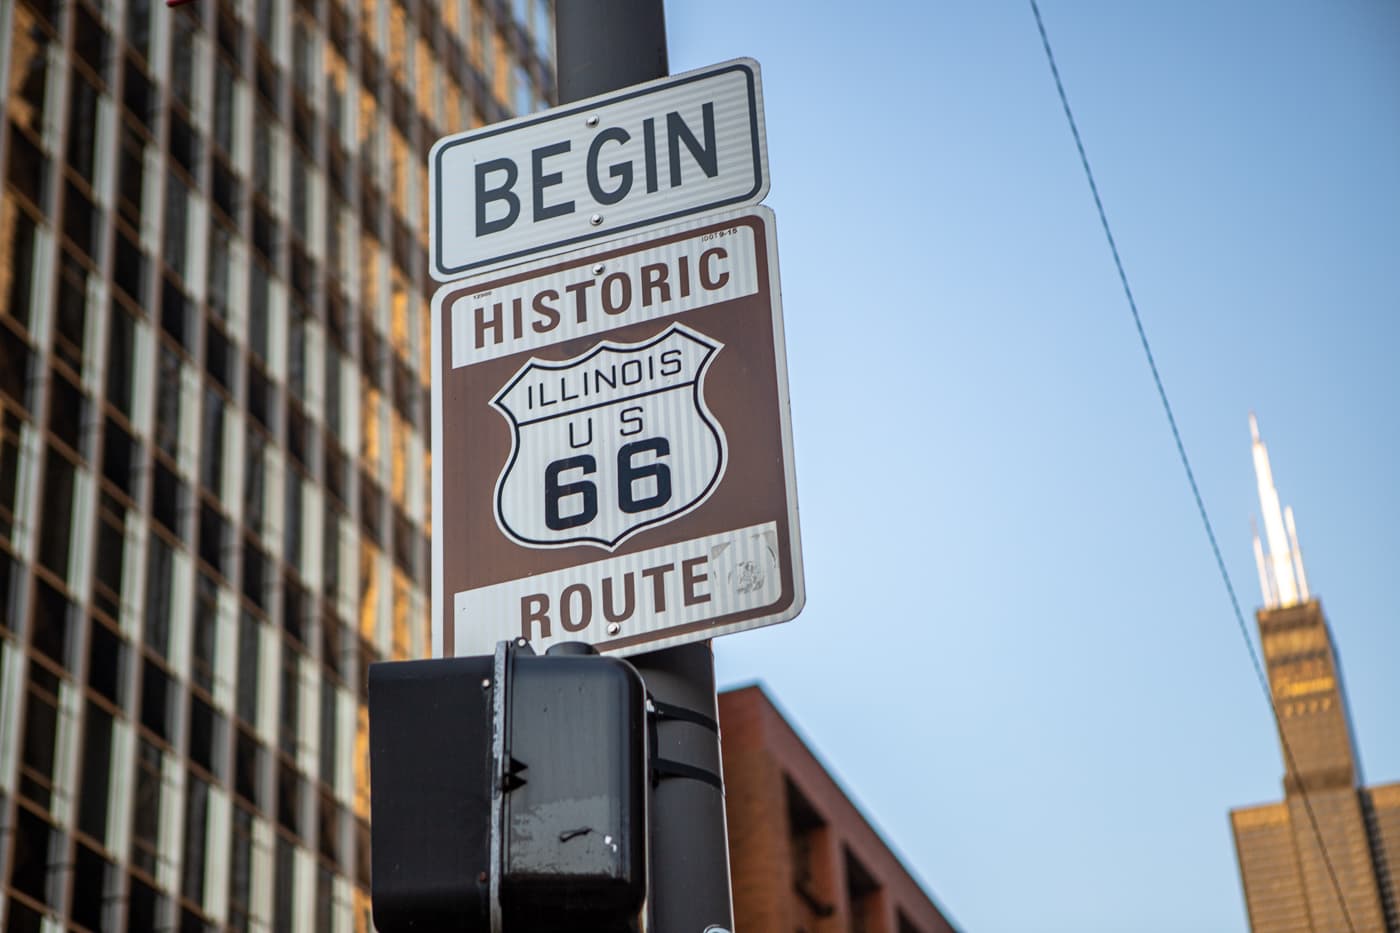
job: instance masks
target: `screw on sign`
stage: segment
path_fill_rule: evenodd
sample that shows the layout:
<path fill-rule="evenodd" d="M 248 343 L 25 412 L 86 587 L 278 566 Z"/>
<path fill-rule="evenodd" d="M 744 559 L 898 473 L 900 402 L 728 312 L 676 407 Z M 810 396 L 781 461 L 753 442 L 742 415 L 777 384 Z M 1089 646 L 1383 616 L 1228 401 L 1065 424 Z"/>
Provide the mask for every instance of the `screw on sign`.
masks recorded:
<path fill-rule="evenodd" d="M 757 206 L 642 232 L 598 246 L 442 287 L 433 301 L 434 654 L 448 656 L 486 652 L 500 639 L 526 638 L 540 647 L 571 639 L 623 654 L 702 639 L 793 618 L 802 606 L 803 592 L 772 213 Z"/>

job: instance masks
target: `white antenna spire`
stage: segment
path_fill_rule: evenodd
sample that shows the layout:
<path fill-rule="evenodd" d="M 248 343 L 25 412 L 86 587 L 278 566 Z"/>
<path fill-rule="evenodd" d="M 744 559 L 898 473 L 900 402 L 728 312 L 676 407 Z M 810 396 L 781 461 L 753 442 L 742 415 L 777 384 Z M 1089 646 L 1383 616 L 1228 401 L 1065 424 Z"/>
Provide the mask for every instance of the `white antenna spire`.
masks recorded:
<path fill-rule="evenodd" d="M 1310 599 L 1310 595 L 1304 570 L 1300 546 L 1298 542 L 1293 510 L 1291 506 L 1286 506 L 1284 514 L 1285 523 L 1289 538 L 1295 572 L 1301 599 L 1306 602 Z"/>
<path fill-rule="evenodd" d="M 1265 559 L 1262 545 L 1254 519 L 1251 517 L 1251 524 L 1254 552 L 1261 590 L 1266 605 L 1274 605 L 1277 601 L 1267 564 Z"/>
<path fill-rule="evenodd" d="M 1252 441 L 1253 458 L 1267 547 L 1267 560 L 1256 530 L 1255 537 L 1255 552 L 1260 571 L 1261 587 L 1266 608 L 1279 608 L 1295 605 L 1310 598 L 1307 586 L 1291 508 L 1285 512 L 1282 508 L 1274 482 L 1266 446 L 1260 438 L 1255 414 L 1249 416 Z"/>

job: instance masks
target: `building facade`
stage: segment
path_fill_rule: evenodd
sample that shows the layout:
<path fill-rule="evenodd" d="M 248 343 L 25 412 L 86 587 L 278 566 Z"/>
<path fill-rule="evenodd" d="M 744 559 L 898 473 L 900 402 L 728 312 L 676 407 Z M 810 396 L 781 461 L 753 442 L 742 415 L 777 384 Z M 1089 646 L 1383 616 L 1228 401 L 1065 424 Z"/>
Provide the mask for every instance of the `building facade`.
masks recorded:
<path fill-rule="evenodd" d="M 366 666 L 376 659 L 427 654 L 429 578 L 427 151 L 436 137 L 546 105 L 554 90 L 550 0 L 203 0 L 172 10 L 153 0 L 3 0 L 0 4 L 0 72 L 6 83 L 0 142 L 0 902 L 0 931 L 369 930 Z"/>
<path fill-rule="evenodd" d="M 829 773 L 759 687 L 752 686 L 719 695 L 719 710 L 736 933 L 954 933 L 953 925 L 859 811 Z"/>
<path fill-rule="evenodd" d="M 1291 511 L 1279 511 L 1267 454 L 1254 430 L 1255 457 L 1268 550 L 1256 536 L 1256 549 L 1265 604 L 1256 617 L 1284 754 L 1283 801 L 1233 810 L 1231 819 L 1249 918 L 1254 933 L 1400 933 L 1400 783 L 1364 787 L 1335 646 L 1321 603 L 1308 592 Z"/>

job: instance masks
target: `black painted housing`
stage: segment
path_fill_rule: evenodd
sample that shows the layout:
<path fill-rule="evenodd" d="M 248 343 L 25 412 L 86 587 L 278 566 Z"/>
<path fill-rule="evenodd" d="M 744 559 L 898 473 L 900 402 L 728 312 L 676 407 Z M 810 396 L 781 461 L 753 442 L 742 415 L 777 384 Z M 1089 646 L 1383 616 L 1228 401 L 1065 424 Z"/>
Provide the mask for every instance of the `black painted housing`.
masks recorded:
<path fill-rule="evenodd" d="M 490 929 L 492 781 L 500 781 L 502 794 L 499 894 L 503 928 L 511 933 L 554 933 L 562 929 L 585 929 L 599 933 L 633 933 L 640 928 L 647 895 L 647 768 L 645 688 L 635 669 L 622 659 L 579 654 L 537 656 L 511 646 L 507 652 L 504 754 L 499 762 L 492 757 L 494 660 L 491 656 L 373 664 L 369 673 L 373 919 L 381 933 L 450 929 L 471 933 Z"/>

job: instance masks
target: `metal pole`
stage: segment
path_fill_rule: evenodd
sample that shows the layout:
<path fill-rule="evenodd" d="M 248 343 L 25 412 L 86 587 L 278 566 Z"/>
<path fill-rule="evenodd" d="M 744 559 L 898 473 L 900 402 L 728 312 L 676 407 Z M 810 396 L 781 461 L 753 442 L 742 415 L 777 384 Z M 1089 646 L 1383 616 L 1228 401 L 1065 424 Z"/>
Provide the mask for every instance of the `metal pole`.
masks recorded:
<path fill-rule="evenodd" d="M 723 787 L 684 773 L 663 778 L 653 789 L 651 813 L 649 910 L 651 933 L 702 933 L 712 927 L 733 930 L 733 919 Z M 566 103 L 668 75 L 663 0 L 558 0 L 556 7 L 556 49 L 559 103 Z M 708 641 L 628 658 L 640 672 L 659 711 L 654 757 L 719 777 L 721 770 L 713 655 Z"/>

